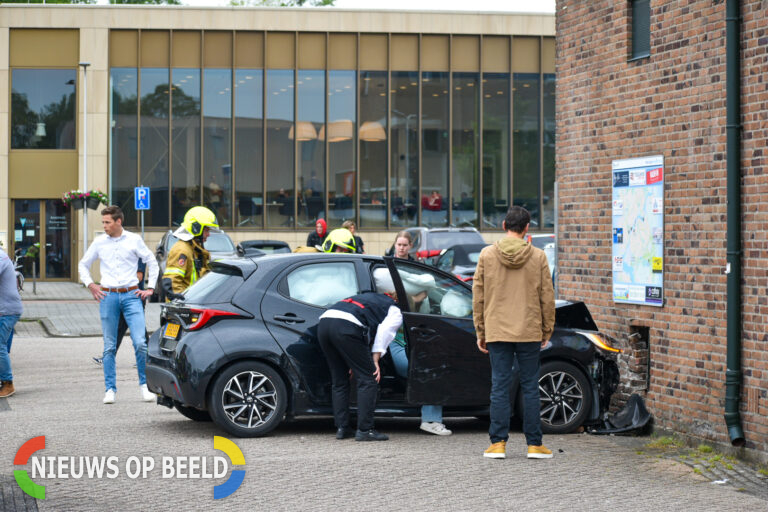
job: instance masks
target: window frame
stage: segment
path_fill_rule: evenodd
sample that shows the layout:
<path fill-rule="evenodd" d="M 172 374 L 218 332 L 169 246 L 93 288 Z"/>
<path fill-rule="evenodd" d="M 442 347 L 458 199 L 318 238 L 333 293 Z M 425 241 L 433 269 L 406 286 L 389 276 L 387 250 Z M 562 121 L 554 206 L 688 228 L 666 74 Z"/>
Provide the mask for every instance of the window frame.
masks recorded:
<path fill-rule="evenodd" d="M 628 61 L 632 62 L 650 57 L 650 19 L 651 13 L 650 4 L 650 0 L 630 0 L 629 13 L 630 22 L 629 23 L 629 57 Z M 643 39 L 647 46 L 641 47 L 637 47 L 638 38 L 643 35 Z M 646 10 L 640 11 L 644 6 Z M 640 34 L 641 30 L 644 34 Z M 646 36 L 648 41 L 645 41 Z"/>

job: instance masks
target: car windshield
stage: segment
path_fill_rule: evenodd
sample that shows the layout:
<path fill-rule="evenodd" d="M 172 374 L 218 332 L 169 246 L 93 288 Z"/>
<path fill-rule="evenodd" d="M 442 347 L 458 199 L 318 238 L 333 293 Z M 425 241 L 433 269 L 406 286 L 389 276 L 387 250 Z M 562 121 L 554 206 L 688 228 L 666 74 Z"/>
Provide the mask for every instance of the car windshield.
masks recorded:
<path fill-rule="evenodd" d="M 263 252 L 268 254 L 277 253 L 291 253 L 290 249 L 285 247 L 281 245 L 277 246 L 263 245 L 258 246 L 254 246 L 249 248 L 256 249 Z"/>
<path fill-rule="evenodd" d="M 471 231 L 449 231 L 447 232 L 430 232 L 427 236 L 427 250 L 434 250 L 441 249 L 459 244 L 468 244 L 485 243 L 482 237 L 479 233 Z"/>
<path fill-rule="evenodd" d="M 227 234 L 220 232 L 212 232 L 204 245 L 205 249 L 211 252 L 235 252 L 235 248 L 234 244 Z M 167 237 L 166 249 L 166 253 L 170 251 L 170 248 L 179 240 L 172 234 Z"/>
<path fill-rule="evenodd" d="M 236 291 L 244 281 L 238 270 L 225 267 L 217 267 L 212 271 L 207 273 L 184 292 L 185 302 L 195 304 L 204 304 L 229 302 Z"/>

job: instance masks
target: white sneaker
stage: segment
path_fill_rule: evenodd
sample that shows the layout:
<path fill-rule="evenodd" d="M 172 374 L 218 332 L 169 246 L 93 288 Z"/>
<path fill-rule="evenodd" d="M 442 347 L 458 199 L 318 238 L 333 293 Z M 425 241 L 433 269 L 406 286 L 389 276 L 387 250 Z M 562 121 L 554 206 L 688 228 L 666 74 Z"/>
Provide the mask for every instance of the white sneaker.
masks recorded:
<path fill-rule="evenodd" d="M 107 391 L 106 392 L 103 399 L 103 403 L 106 404 L 114 404 L 116 400 L 116 391 L 111 389 Z"/>
<path fill-rule="evenodd" d="M 142 400 L 148 402 L 154 401 L 156 399 L 156 395 L 148 390 L 148 388 L 146 384 L 142 385 L 140 385 L 140 389 Z"/>
<path fill-rule="evenodd" d="M 435 422 L 422 422 L 420 425 L 420 429 L 427 432 L 437 435 L 446 436 L 452 434 L 452 431 L 446 428 L 444 424 Z"/>

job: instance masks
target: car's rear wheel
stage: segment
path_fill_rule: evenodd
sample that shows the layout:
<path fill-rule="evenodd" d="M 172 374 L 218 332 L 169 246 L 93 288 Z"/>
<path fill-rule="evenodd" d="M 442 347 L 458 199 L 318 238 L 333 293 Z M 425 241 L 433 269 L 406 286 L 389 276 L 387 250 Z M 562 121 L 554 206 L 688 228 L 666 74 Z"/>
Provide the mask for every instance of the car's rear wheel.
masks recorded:
<path fill-rule="evenodd" d="M 590 411 L 592 404 L 591 388 L 586 376 L 575 366 L 569 363 L 561 361 L 549 361 L 542 365 L 540 374 L 539 385 L 541 400 L 541 417 L 542 431 L 546 434 L 561 434 L 573 432 L 582 425 Z"/>
<path fill-rule="evenodd" d="M 192 407 L 184 406 L 178 403 L 174 403 L 174 408 L 185 417 L 194 421 L 203 422 L 208 422 L 212 421 L 210 414 L 206 411 L 200 410 Z"/>
<path fill-rule="evenodd" d="M 215 423 L 229 433 L 239 437 L 258 437 L 266 434 L 275 428 L 283 419 L 287 404 L 287 394 L 286 387 L 280 375 L 271 367 L 265 364 L 253 361 L 243 361 L 228 368 L 217 377 L 211 389 L 209 400 L 209 410 Z"/>

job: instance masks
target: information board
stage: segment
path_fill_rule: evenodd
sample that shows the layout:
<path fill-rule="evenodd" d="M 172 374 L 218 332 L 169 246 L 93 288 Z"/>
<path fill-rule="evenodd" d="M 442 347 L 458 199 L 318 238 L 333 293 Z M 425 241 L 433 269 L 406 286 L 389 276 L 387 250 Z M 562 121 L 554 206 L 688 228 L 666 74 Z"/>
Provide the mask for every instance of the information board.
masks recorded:
<path fill-rule="evenodd" d="M 612 161 L 612 266 L 614 302 L 663 306 L 664 205 L 664 160 L 662 155 Z"/>

